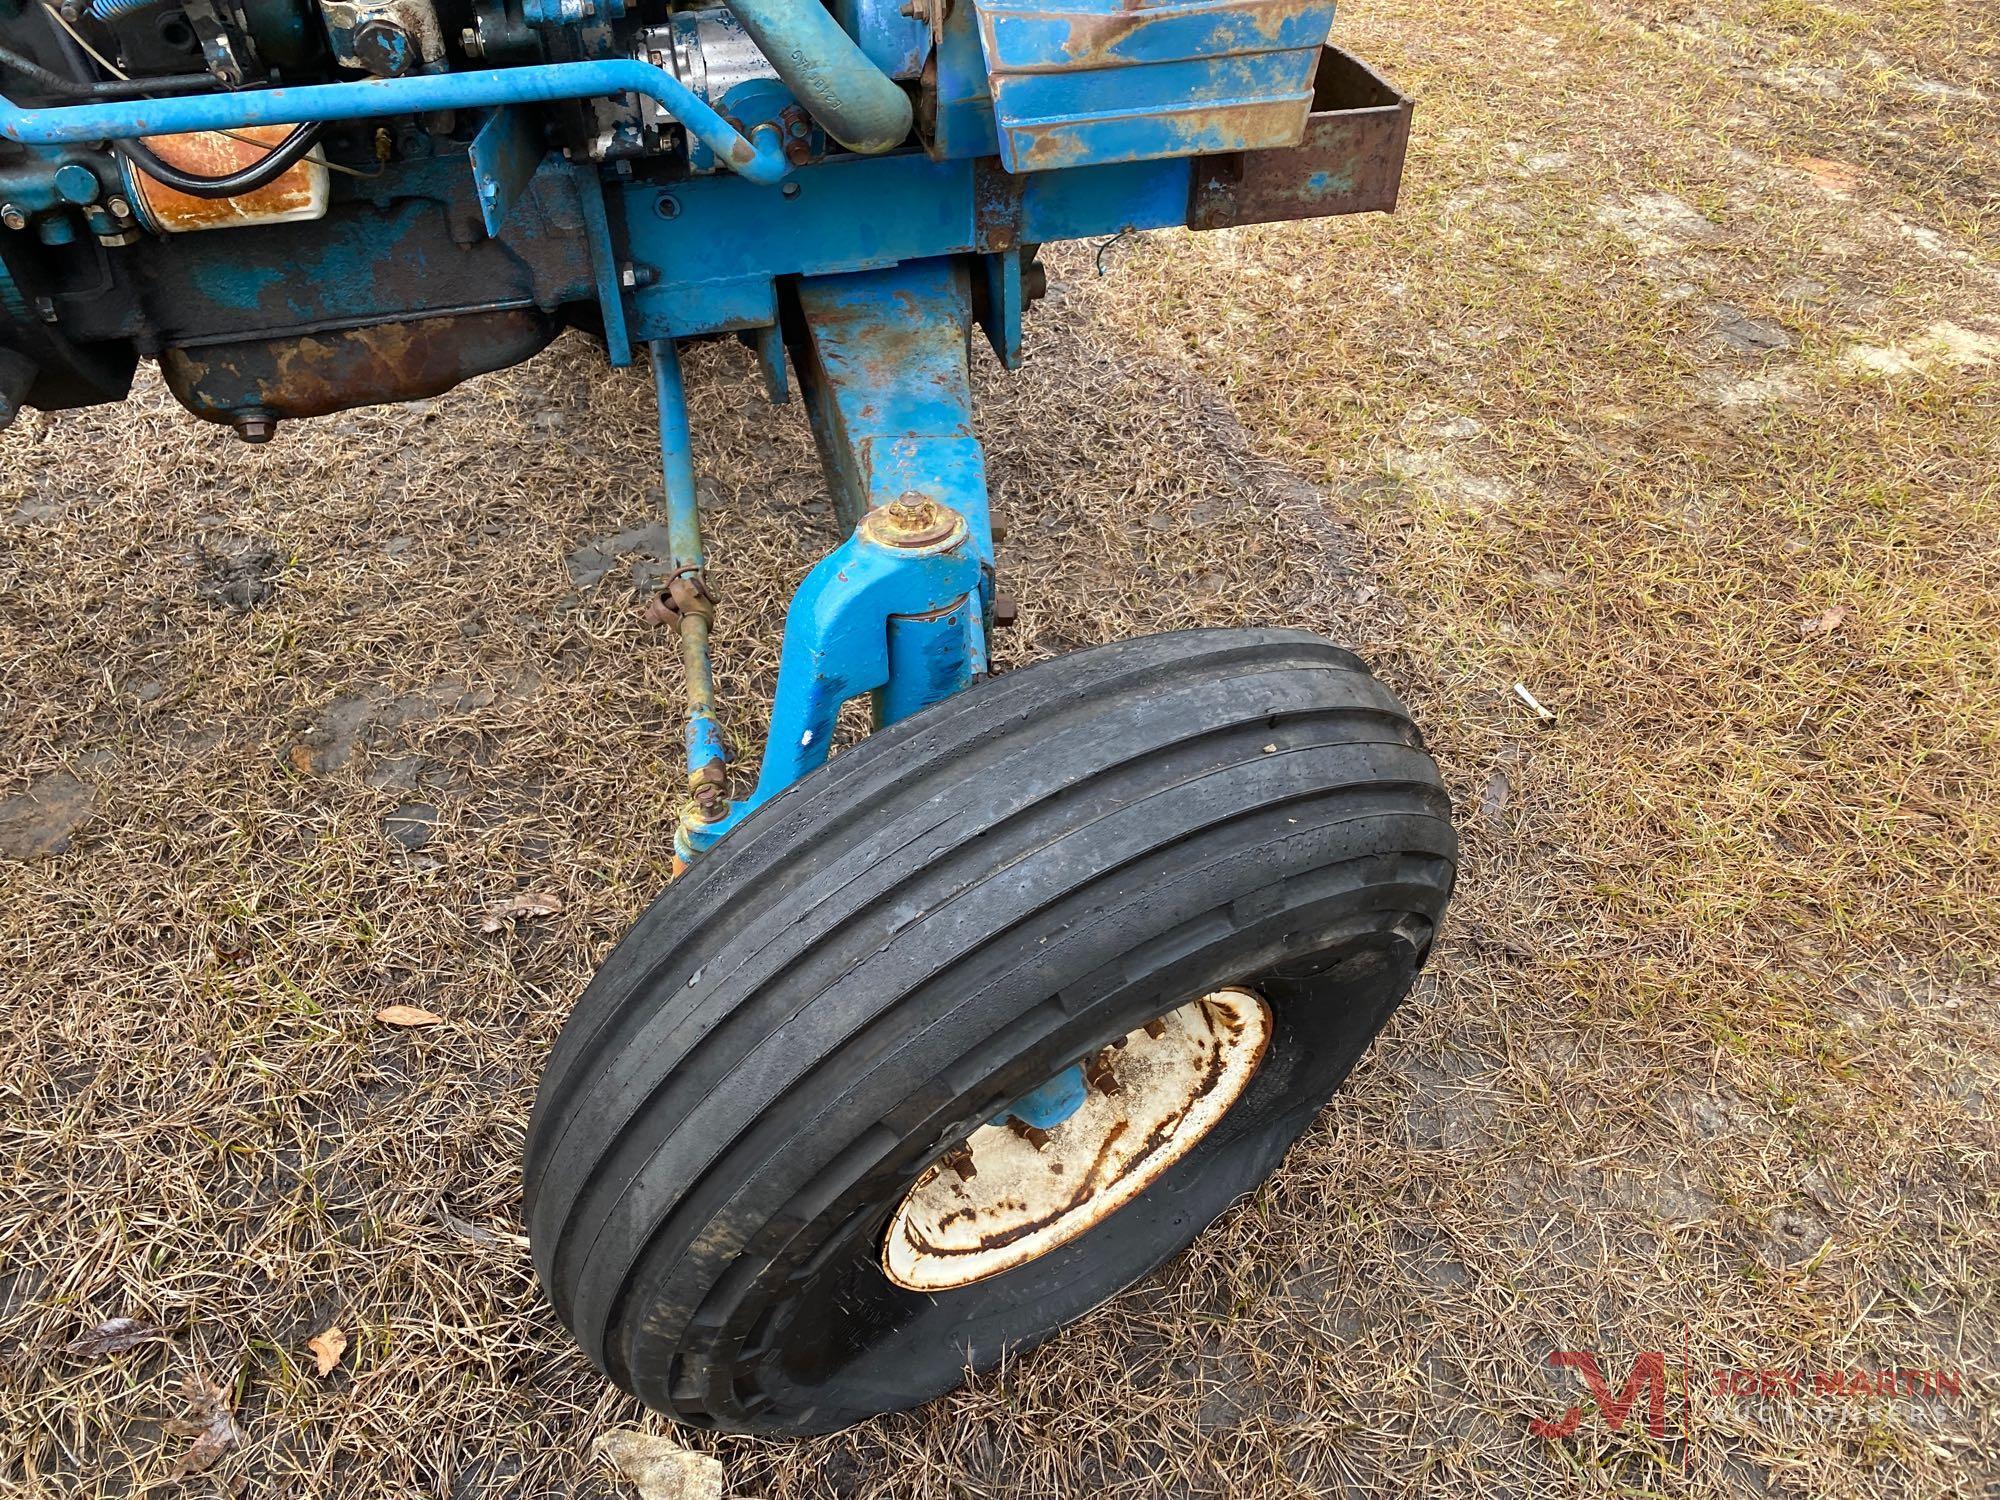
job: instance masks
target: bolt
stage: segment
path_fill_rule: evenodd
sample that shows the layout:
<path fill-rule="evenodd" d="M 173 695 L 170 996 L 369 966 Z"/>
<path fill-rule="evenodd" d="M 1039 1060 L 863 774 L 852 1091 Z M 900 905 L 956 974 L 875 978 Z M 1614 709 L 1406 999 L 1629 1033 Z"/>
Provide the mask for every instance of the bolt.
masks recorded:
<path fill-rule="evenodd" d="M 462 51 L 469 57 L 476 58 L 482 57 L 484 53 L 483 44 L 476 29 L 472 27 L 462 28 L 460 39 Z"/>
<path fill-rule="evenodd" d="M 970 1180 L 977 1175 L 975 1165 L 970 1150 L 963 1145 L 945 1154 L 941 1161 L 953 1170 L 962 1181 Z"/>
<path fill-rule="evenodd" d="M 792 139 L 787 142 L 784 148 L 784 155 L 789 164 L 795 167 L 804 165 L 810 161 L 812 153 L 810 143 L 803 139 Z"/>
<path fill-rule="evenodd" d="M 662 194 L 656 201 L 655 210 L 659 217 L 669 220 L 677 218 L 681 211 L 681 206 L 676 198 L 669 194 Z"/>
<path fill-rule="evenodd" d="M 704 813 L 712 813 L 723 797 L 723 789 L 716 785 L 704 782 L 695 786 L 693 790 L 694 799 Z"/>
<path fill-rule="evenodd" d="M 1143 1029 L 1150 1038 L 1157 1040 L 1164 1037 L 1167 1029 L 1165 1021 L 1157 1018 L 1146 1023 Z"/>
<path fill-rule="evenodd" d="M 1028 1124 L 1011 1115 L 1007 1122 L 1010 1129 L 1019 1137 L 1039 1151 L 1045 1150 L 1051 1138 L 1049 1131 Z"/>
<path fill-rule="evenodd" d="M 885 514 L 897 529 L 911 532 L 931 529 L 938 521 L 938 511 L 934 502 L 915 492 L 910 492 L 885 506 Z"/>
<path fill-rule="evenodd" d="M 1120 1086 L 1112 1071 L 1110 1062 L 1113 1050 L 1107 1047 L 1086 1065 L 1085 1072 L 1088 1084 L 1103 1094 L 1114 1095 L 1120 1093 Z"/>
<path fill-rule="evenodd" d="M 403 28 L 378 17 L 368 21 L 354 31 L 352 43 L 354 55 L 367 70 L 378 77 L 398 77 L 409 72 L 415 60 L 415 47 L 411 37 Z"/>
<path fill-rule="evenodd" d="M 57 193 L 66 201 L 74 204 L 85 205 L 95 202 L 100 192 L 100 184 L 96 175 L 91 169 L 77 162 L 69 162 L 58 168 L 54 180 Z"/>
<path fill-rule="evenodd" d="M 278 421 L 267 413 L 254 410 L 234 414 L 231 418 L 231 424 L 238 438 L 247 443 L 260 444 L 269 442 L 275 434 Z"/>
<path fill-rule="evenodd" d="M 11 230 L 20 230 L 26 227 L 28 220 L 21 210 L 11 202 L 0 206 L 0 223 L 4 223 L 5 227 Z"/>
<path fill-rule="evenodd" d="M 113 196 L 106 201 L 106 208 L 114 218 L 123 219 L 131 216 L 132 211 L 129 203 L 122 197 Z"/>

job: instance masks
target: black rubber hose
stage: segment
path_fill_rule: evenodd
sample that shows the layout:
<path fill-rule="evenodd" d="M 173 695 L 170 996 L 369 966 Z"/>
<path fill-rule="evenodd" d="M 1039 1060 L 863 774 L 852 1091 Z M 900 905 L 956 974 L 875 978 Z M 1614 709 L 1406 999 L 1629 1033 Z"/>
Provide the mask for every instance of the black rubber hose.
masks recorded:
<path fill-rule="evenodd" d="M 48 92 L 75 98 L 116 98 L 139 97 L 156 92 L 189 92 L 214 89 L 218 82 L 208 73 L 166 75 L 139 79 L 117 79 L 86 82 L 51 70 L 23 55 L 0 47 L 0 67 Z"/>
<path fill-rule="evenodd" d="M 190 173 L 170 166 L 140 140 L 112 140 L 112 149 L 139 171 L 175 191 L 198 198 L 222 199 L 241 195 L 270 184 L 315 146 L 324 127 L 319 121 L 300 124 L 263 158 L 235 172 L 213 177 Z M 76 42 L 50 12 L 49 20 L 56 42 L 77 75 L 74 87 L 94 87 L 83 81 L 91 71 L 90 62 Z M 167 78 L 119 81 L 148 91 L 168 85 Z M 201 75 L 207 85 L 213 86 L 214 80 Z"/>
<path fill-rule="evenodd" d="M 142 173 L 174 191 L 204 199 L 230 198 L 260 189 L 285 173 L 317 143 L 324 126 L 319 122 L 307 122 L 296 127 L 262 159 L 232 173 L 211 177 L 188 173 L 166 163 L 139 140 L 120 140 L 111 142 L 113 149 Z"/>

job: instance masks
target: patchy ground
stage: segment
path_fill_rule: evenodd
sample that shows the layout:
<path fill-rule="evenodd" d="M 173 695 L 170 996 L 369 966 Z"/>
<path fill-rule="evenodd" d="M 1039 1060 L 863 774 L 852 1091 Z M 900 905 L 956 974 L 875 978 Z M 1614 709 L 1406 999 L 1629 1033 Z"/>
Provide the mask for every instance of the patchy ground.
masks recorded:
<path fill-rule="evenodd" d="M 1044 1350 L 926 1412 L 797 1446 L 717 1441 L 734 1493 L 771 1496 L 1538 1494 L 1967 1495 L 1992 1493 L 2000 1438 L 1999 1174 L 2000 702 L 2000 41 L 1988 2 L 1497 0 L 1460 9 L 1364 0 L 1342 36 L 1423 100 L 1406 208 L 1398 218 L 1144 239 L 1062 253 L 1025 376 L 987 379 L 985 417 L 1022 619 L 1005 661 L 1191 620 L 1300 622 L 1362 647 L 1414 702 L 1456 789 L 1469 857 L 1455 922 L 1422 990 L 1278 1179 L 1163 1275 Z M 633 618 L 633 581 L 649 559 L 652 420 L 645 382 L 573 344 L 436 402 L 297 425 L 259 452 L 180 415 L 151 380 L 125 412 L 24 418 L 0 453 L 0 1489 L 33 1497 L 164 1490 L 189 1453 L 217 1460 L 185 1492 L 440 1497 L 610 1493 L 590 1441 L 638 1414 L 603 1389 L 539 1306 L 519 1238 L 515 1165 L 536 1067 L 594 963 L 665 880 L 679 690 L 674 653 Z M 722 684 L 742 736 L 772 673 L 783 592 L 833 537 L 802 420 L 771 422 L 744 356 L 718 347 L 692 360 L 724 609 Z M 1612 1397 L 1647 1350 L 1664 1355 L 1666 1435 L 1646 1432 L 1644 1397 L 1616 1433 L 1553 1350 L 1599 1350 Z M 1954 1373 L 1950 1387 L 1859 1391 L 1851 1371 Z M 1806 1374 L 1725 1393 L 1715 1370 Z"/>

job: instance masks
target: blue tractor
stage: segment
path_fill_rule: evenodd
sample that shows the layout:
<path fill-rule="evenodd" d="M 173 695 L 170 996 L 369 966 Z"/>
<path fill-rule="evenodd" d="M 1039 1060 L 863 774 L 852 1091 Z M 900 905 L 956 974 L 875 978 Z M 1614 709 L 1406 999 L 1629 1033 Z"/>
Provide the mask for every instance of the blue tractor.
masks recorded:
<path fill-rule="evenodd" d="M 582 995 L 542 1078 L 526 1152 L 526 1207 L 536 1268 L 558 1315 L 609 1379 L 677 1420 L 726 1430 L 811 1433 L 919 1403 L 1041 1340 L 1161 1264 L 1273 1171 L 1407 991 L 1434 942 L 1457 854 L 1441 779 L 1401 704 L 1350 653 L 1298 630 L 1194 630 L 1117 643 L 995 675 L 988 640 L 1006 620 L 967 371 L 974 330 L 1013 368 L 1048 242 L 1184 224 L 1199 229 L 1392 208 L 1403 164 L 1410 105 L 1328 39 L 1333 0 L 0 0 L 0 415 L 120 400 L 145 355 L 189 411 L 264 443 L 288 420 L 429 394 L 532 356 L 567 326 L 587 329 L 617 366 L 645 359 L 657 386 L 671 571 L 651 613 L 676 632 L 687 679 L 687 790 L 673 838 L 676 876 Z M 708 654 L 724 594 L 702 541 L 679 347 L 728 335 L 753 348 L 774 404 L 802 395 L 846 537 L 796 588 L 756 776 L 732 776 Z M 830 758 L 842 705 L 867 696 L 877 732 Z"/>

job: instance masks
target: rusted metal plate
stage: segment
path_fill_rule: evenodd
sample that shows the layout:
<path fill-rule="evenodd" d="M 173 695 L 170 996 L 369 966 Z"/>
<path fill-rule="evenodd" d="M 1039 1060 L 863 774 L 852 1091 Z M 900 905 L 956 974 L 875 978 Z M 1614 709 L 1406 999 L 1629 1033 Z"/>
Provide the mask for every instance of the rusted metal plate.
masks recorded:
<path fill-rule="evenodd" d="M 1272 1016 L 1261 998 L 1247 990 L 1226 988 L 1181 1007 L 1085 1061 L 1090 1092 L 1074 1113 L 1045 1131 L 1010 1122 L 984 1126 L 920 1177 L 891 1221 L 882 1250 L 883 1270 L 897 1286 L 932 1293 L 964 1287 L 1022 1266 L 1088 1232 L 1151 1185 L 1216 1127 L 1254 1078 L 1269 1043 Z"/>
<path fill-rule="evenodd" d="M 557 332 L 554 320 L 531 306 L 378 324 L 303 336 L 169 348 L 160 355 L 161 370 L 171 390 L 186 408 L 212 421 L 233 421 L 250 412 L 265 418 L 317 416 L 358 406 L 430 397 L 476 375 L 515 364 L 543 348 Z"/>
<path fill-rule="evenodd" d="M 328 171 L 317 147 L 266 186 L 225 199 L 207 199 L 179 193 L 135 169 L 128 175 L 145 220 L 162 232 L 171 233 L 321 219 L 325 213 L 328 199 Z M 146 137 L 144 143 L 168 165 L 199 176 L 223 176 L 255 165 L 292 132 L 291 125 L 273 125 L 232 130 Z"/>
<path fill-rule="evenodd" d="M 1304 138 L 1298 146 L 1199 158 L 1193 165 L 1188 222 L 1192 228 L 1204 229 L 1395 209 L 1413 116 L 1413 103 L 1367 66 L 1341 49 L 1328 47 L 1322 51 Z"/>

